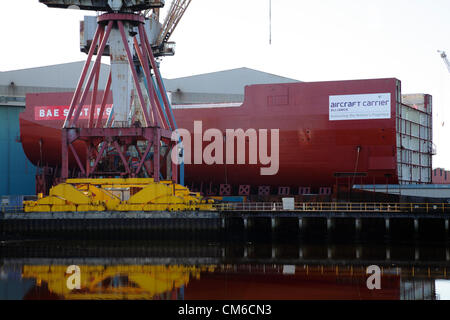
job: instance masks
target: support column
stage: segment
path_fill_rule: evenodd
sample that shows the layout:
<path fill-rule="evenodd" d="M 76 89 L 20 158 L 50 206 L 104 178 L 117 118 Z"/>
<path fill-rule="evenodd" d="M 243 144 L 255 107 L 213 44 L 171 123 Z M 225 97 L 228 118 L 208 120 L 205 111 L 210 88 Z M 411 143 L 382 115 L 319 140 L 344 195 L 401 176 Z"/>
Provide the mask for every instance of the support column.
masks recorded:
<path fill-rule="evenodd" d="M 69 159 L 68 140 L 67 142 L 68 137 L 67 130 L 63 128 L 61 132 L 62 136 L 62 158 L 61 177 L 64 182 L 68 177 L 69 175 Z"/>
<path fill-rule="evenodd" d="M 177 147 L 177 143 L 172 143 L 172 148 L 171 146 L 169 154 L 171 161 L 170 161 L 172 168 L 171 172 L 172 174 L 172 181 L 175 183 L 179 183 L 178 170 L 178 165 L 176 162 L 172 161 L 171 154 L 174 148 L 175 148 L 175 151 L 178 152 Z"/>
<path fill-rule="evenodd" d="M 355 253 L 356 259 L 360 259 L 361 257 L 361 247 L 357 246 L 359 247 L 356 247 L 356 249 Z"/>
<path fill-rule="evenodd" d="M 154 170 L 154 181 L 159 183 L 160 179 L 160 145 L 161 137 L 160 132 L 157 127 L 155 129 L 154 137 L 153 150 L 154 154 L 153 158 Z"/>
<path fill-rule="evenodd" d="M 362 219 L 359 218 L 355 219 L 355 227 L 357 231 L 360 231 L 361 229 L 361 220 Z"/>
<path fill-rule="evenodd" d="M 330 232 L 332 230 L 333 226 L 333 222 L 331 218 L 327 218 L 327 231 Z"/>
<path fill-rule="evenodd" d="M 361 231 L 362 223 L 360 218 L 356 218 L 355 221 L 355 228 L 356 236 L 359 237 L 361 233 Z"/>
<path fill-rule="evenodd" d="M 171 181 L 173 181 L 172 176 L 172 169 L 171 152 L 170 145 L 168 145 L 165 154 L 164 158 L 165 156 L 166 174 L 166 180 Z"/>

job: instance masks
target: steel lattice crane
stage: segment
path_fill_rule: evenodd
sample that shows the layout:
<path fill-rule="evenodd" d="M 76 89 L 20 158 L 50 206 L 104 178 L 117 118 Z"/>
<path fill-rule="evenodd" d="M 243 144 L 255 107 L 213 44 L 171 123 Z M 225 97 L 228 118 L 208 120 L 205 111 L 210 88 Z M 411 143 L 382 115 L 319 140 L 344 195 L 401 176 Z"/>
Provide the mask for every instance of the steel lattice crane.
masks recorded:
<path fill-rule="evenodd" d="M 157 39 L 156 45 L 161 45 L 165 42 L 167 43 L 170 37 L 171 36 L 192 0 L 173 0 L 170 7 L 167 15 L 162 25 L 162 27 Z"/>
<path fill-rule="evenodd" d="M 97 11 L 92 29 L 89 23 L 81 25 L 88 55 L 61 129 L 61 169 L 57 184 L 50 189 L 48 197 L 24 203 L 26 212 L 109 211 L 171 211 L 213 209 L 196 205 L 211 203 L 203 200 L 199 193 L 193 193 L 179 184 L 178 161 L 173 161 L 172 152 L 178 153 L 177 140 L 172 138 L 176 128 L 175 120 L 159 69 L 154 48 L 157 32 L 163 36 L 163 41 L 167 41 L 180 19 L 190 1 L 173 1 L 165 24 L 166 28 L 161 32 L 158 12 L 165 5 L 165 0 L 38 0 L 49 7 Z M 102 55 L 110 55 L 109 76 L 104 90 L 99 90 Z M 133 96 L 137 101 L 135 109 L 141 116 L 130 117 Z M 149 20 L 141 11 L 148 11 L 156 13 Z M 112 105 L 108 112 L 106 106 L 112 95 Z M 111 192 L 121 190 L 119 194 Z"/>
<path fill-rule="evenodd" d="M 444 62 L 449 72 L 450 72 L 450 62 L 445 51 L 442 51 L 438 50 L 438 52 L 443 60 L 444 60 Z M 445 125 L 445 121 L 441 121 L 443 122 L 440 122 L 442 127 L 446 126 Z"/>

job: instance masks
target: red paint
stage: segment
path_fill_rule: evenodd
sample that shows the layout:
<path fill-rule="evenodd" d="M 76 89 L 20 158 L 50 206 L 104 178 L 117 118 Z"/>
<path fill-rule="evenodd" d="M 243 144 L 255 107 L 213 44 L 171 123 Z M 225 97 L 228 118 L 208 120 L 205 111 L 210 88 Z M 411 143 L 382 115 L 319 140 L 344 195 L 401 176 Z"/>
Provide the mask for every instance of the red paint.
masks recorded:
<path fill-rule="evenodd" d="M 90 63 L 90 59 L 87 60 L 81 76 L 67 112 L 61 133 L 61 172 L 60 176 L 63 180 L 72 177 L 80 176 L 76 171 L 72 170 L 72 165 L 70 157 L 74 157 L 82 176 L 88 178 L 92 173 L 100 176 L 109 175 L 117 175 L 117 172 L 107 172 L 100 167 L 97 173 L 90 169 L 92 158 L 98 165 L 100 157 L 112 159 L 107 155 L 96 152 L 102 143 L 108 144 L 107 153 L 112 146 L 120 157 L 124 165 L 126 172 L 120 172 L 121 176 L 136 177 L 136 172 L 131 171 L 128 164 L 128 156 L 124 153 L 131 146 L 137 147 L 140 140 L 153 146 L 153 160 L 147 160 L 153 162 L 153 171 L 147 172 L 147 176 L 152 177 L 157 183 L 162 175 L 160 161 L 160 147 L 164 142 L 170 150 L 175 144 L 171 139 L 171 131 L 167 130 L 169 126 L 161 117 L 162 112 L 161 105 L 155 101 L 156 92 L 152 86 L 148 88 L 148 93 L 152 110 L 151 114 L 147 111 L 147 107 L 133 60 L 124 26 L 124 21 L 132 21 L 141 26 L 145 21 L 144 16 L 137 14 L 127 14 L 107 13 L 98 17 L 98 25 L 95 38 L 100 42 L 94 41 L 91 45 L 89 56 L 91 56 L 94 48 L 99 46 L 95 62 L 86 80 L 86 66 Z M 104 103 L 108 96 L 111 79 L 111 73 L 108 82 L 106 92 L 103 97 L 101 107 L 96 107 L 100 66 L 100 62 L 111 31 L 115 26 L 119 28 L 122 44 L 115 43 L 114 45 L 124 46 L 142 111 L 145 121 L 143 131 L 133 134 L 132 128 L 121 128 L 117 127 L 102 131 L 98 134 L 98 128 L 94 128 L 94 118 L 96 112 L 98 117 L 103 117 Z M 136 49 L 141 60 L 145 62 L 143 66 L 146 70 L 147 84 L 151 81 L 148 66 L 148 59 L 154 59 L 151 48 L 141 51 L 136 42 Z M 39 116 L 45 117 L 47 111 L 49 121 L 58 119 L 48 110 L 39 110 L 35 109 Z M 90 107 L 82 109 L 90 92 L 92 80 L 94 89 L 90 101 Z M 45 163 L 42 158 L 42 137 L 39 141 L 39 155 L 41 164 Z M 86 146 L 80 155 L 74 147 L 77 143 Z M 88 117 L 87 129 L 83 129 L 82 115 Z M 177 182 L 176 174 L 166 178 Z M 139 33 L 142 40 L 143 27 L 139 26 Z M 117 168 L 116 163 L 110 162 L 109 167 Z M 86 161 L 85 168 L 82 163 L 82 155 Z M 117 79 L 111 80 L 121 82 L 120 74 Z M 146 43 L 142 43 L 142 47 L 146 47 Z M 125 131 L 129 132 L 125 138 Z M 95 126 L 98 127 L 98 120 Z M 82 88 L 85 81 L 86 85 Z M 59 114 L 59 110 L 55 111 Z"/>
<path fill-rule="evenodd" d="M 450 171 L 446 170 L 442 168 L 437 168 L 432 171 L 432 183 L 435 184 L 450 184 Z"/>
<path fill-rule="evenodd" d="M 186 182 L 203 182 L 217 184 L 226 182 L 235 185 L 306 186 L 319 187 L 332 185 L 336 182 L 335 173 L 354 173 L 357 160 L 357 147 L 361 146 L 356 172 L 368 174 L 366 178 L 355 178 L 355 183 L 386 183 L 385 175 L 390 175 L 389 182 L 394 184 L 398 183 L 396 163 L 396 79 L 366 80 L 260 85 L 246 86 L 245 101 L 241 107 L 201 109 L 176 109 L 174 112 L 178 127 L 187 129 L 192 132 L 194 120 L 203 120 L 203 130 L 210 128 L 217 128 L 223 131 L 228 128 L 280 129 L 280 165 L 278 174 L 274 176 L 260 176 L 260 165 L 217 165 L 186 165 Z M 371 93 L 391 93 L 391 118 L 378 120 L 329 121 L 329 95 L 371 94 Z"/>
<path fill-rule="evenodd" d="M 258 273 L 234 273 L 224 272 L 202 273 L 199 279 L 192 279 L 185 288 L 184 296 L 185 300 L 400 300 L 400 277 L 395 275 L 383 275 L 381 282 L 381 290 L 368 290 L 366 283 L 367 277 L 360 274 L 354 275 L 347 274 L 339 276 L 329 271 L 321 275 L 317 272 L 308 275 L 304 272 L 293 275 Z"/>
<path fill-rule="evenodd" d="M 355 170 L 368 176 L 354 178 L 354 183 L 387 183 L 398 184 L 396 145 L 396 99 L 397 79 L 376 79 L 344 81 L 257 85 L 246 87 L 245 101 L 241 107 L 198 109 L 175 109 L 174 114 L 178 127 L 193 131 L 193 122 L 200 119 L 203 123 L 203 130 L 214 128 L 222 130 L 240 128 L 269 129 L 280 129 L 280 166 L 277 176 L 260 176 L 260 165 L 186 165 L 185 174 L 186 182 L 222 184 L 226 182 L 233 185 L 304 186 L 316 187 L 329 186 L 336 183 L 335 173 L 353 173 Z M 27 94 L 27 109 L 20 117 L 22 142 L 26 154 L 33 163 L 38 163 L 40 156 L 38 140 L 42 138 L 44 162 L 54 166 L 61 164 L 61 148 L 60 130 L 63 120 L 34 121 L 35 107 L 46 105 L 70 105 L 72 93 Z M 371 94 L 372 93 L 391 93 L 391 119 L 369 120 L 329 121 L 329 95 Z M 84 150 L 77 150 L 82 159 Z M 362 147 L 358 158 L 357 152 L 358 146 Z M 69 166 L 76 166 L 75 160 Z"/>

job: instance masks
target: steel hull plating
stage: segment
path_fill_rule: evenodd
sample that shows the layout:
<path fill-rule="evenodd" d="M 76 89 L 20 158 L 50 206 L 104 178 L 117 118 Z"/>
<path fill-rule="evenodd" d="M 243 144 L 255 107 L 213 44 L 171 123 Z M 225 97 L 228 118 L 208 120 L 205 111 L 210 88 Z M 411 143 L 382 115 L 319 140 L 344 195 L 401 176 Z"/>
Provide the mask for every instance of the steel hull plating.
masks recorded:
<path fill-rule="evenodd" d="M 179 127 L 193 131 L 193 121 L 200 119 L 203 123 L 203 130 L 210 128 L 217 128 L 224 132 L 229 128 L 256 129 L 279 129 L 279 169 L 277 174 L 272 176 L 264 176 L 260 174 L 261 165 L 187 165 L 186 170 L 186 180 L 196 182 L 228 183 L 234 185 L 242 184 L 280 186 L 309 186 L 313 187 L 330 186 L 336 183 L 337 176 L 348 176 L 356 173 L 359 177 L 351 178 L 349 182 L 384 183 L 388 182 L 398 183 L 396 164 L 396 90 L 397 80 L 392 79 L 377 80 L 264 85 L 250 86 L 246 88 L 245 101 L 241 107 L 203 109 L 175 109 L 175 116 Z M 361 93 L 365 94 L 376 93 L 391 93 L 391 119 L 372 120 L 329 121 L 329 95 L 352 95 Z M 349 180 L 340 178 L 341 182 Z"/>
<path fill-rule="evenodd" d="M 397 162 L 397 147 L 396 106 L 401 103 L 400 82 L 396 79 L 363 80 L 261 85 L 246 86 L 244 103 L 240 106 L 222 107 L 203 105 L 181 108 L 174 106 L 174 115 L 179 128 L 184 128 L 193 133 L 194 121 L 201 121 L 203 131 L 214 127 L 225 133 L 227 129 L 267 129 L 270 143 L 270 130 L 279 129 L 279 167 L 276 175 L 261 175 L 260 169 L 269 165 L 249 165 L 248 144 L 246 148 L 246 164 L 186 164 L 185 169 L 185 179 L 188 185 L 192 183 L 199 184 L 263 185 L 267 186 L 316 187 L 333 186 L 337 181 L 341 183 L 373 184 L 398 183 Z M 62 119 L 51 120 L 37 117 L 36 109 L 40 106 L 66 106 L 70 104 L 71 93 L 55 93 L 27 95 L 27 107 L 20 117 L 21 139 L 25 153 L 32 162 L 60 166 L 61 162 L 61 133 Z M 344 120 L 330 121 L 330 96 L 353 95 L 390 94 L 390 118 L 378 119 Z M 80 144 L 79 150 L 82 155 L 83 148 Z M 77 166 L 72 159 L 71 166 Z M 269 155 L 272 146 L 269 142 Z M 204 142 L 204 147 L 210 143 Z"/>

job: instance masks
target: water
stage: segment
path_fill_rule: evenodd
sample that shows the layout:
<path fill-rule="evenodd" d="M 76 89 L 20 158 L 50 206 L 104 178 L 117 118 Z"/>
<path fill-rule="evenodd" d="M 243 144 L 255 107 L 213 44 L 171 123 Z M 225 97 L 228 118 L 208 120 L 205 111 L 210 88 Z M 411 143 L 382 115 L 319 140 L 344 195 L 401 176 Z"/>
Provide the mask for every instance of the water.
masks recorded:
<path fill-rule="evenodd" d="M 0 247 L 0 299 L 85 299 L 208 300 L 226 299 L 241 300 L 330 300 L 429 300 L 450 299 L 450 260 L 449 247 L 443 246 L 377 245 L 281 244 L 233 243 L 129 241 L 88 242 L 84 241 L 4 241 Z M 380 289 L 369 290 L 367 282 L 370 275 L 367 271 L 368 266 L 378 266 L 380 273 Z"/>

